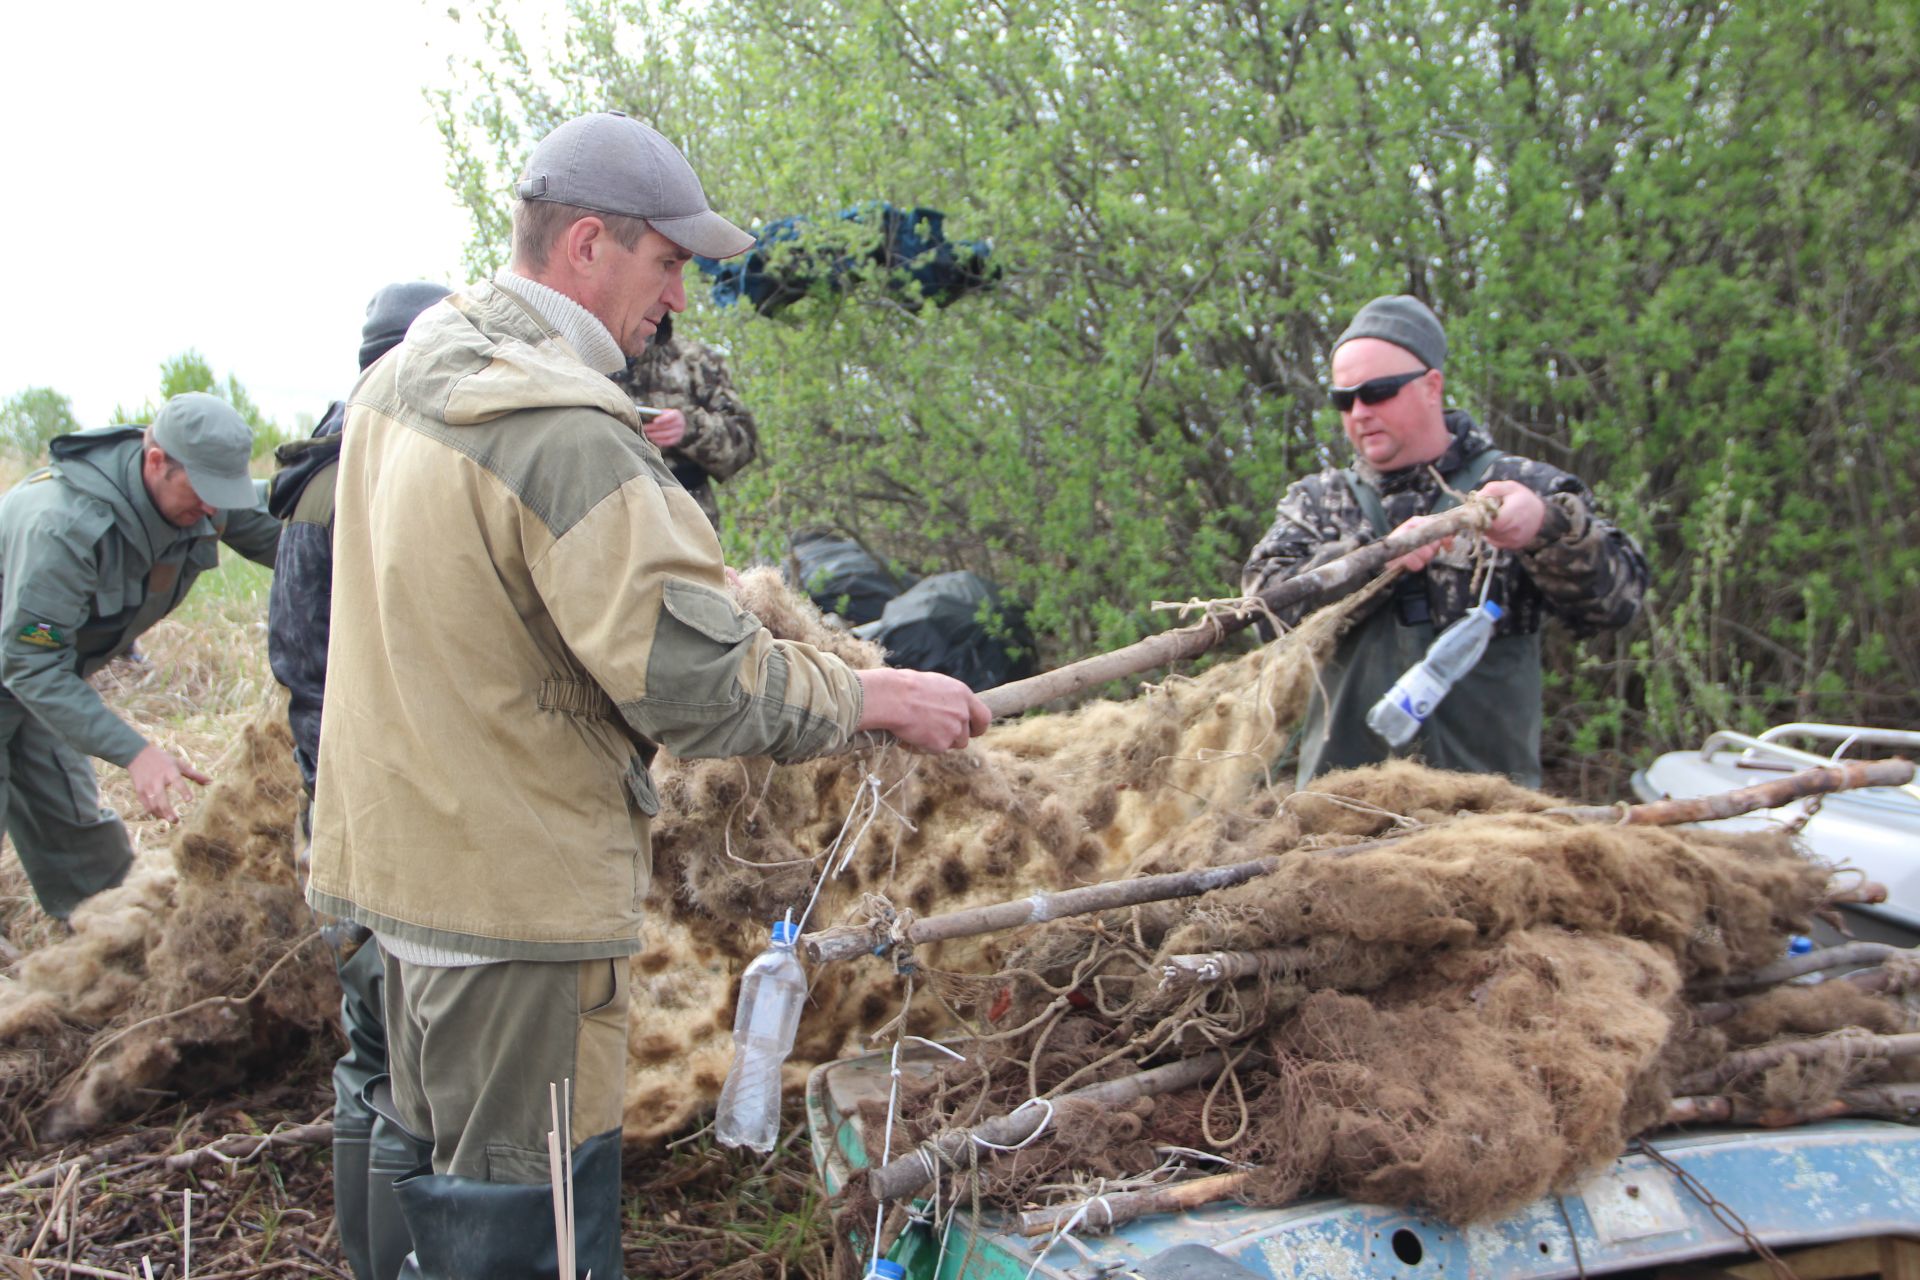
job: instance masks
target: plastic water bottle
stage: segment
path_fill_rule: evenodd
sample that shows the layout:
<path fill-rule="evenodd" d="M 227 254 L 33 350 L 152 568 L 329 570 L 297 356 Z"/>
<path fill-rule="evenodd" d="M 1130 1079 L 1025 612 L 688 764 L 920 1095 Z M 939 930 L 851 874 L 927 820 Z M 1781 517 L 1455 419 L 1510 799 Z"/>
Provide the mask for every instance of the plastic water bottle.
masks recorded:
<path fill-rule="evenodd" d="M 720 1096 L 715 1123 L 716 1136 L 723 1145 L 768 1152 L 780 1136 L 781 1069 L 791 1050 L 807 992 L 806 976 L 795 951 L 799 931 L 790 921 L 775 922 L 770 946 L 750 963 L 743 975 L 734 1028 L 734 1058 Z"/>
<path fill-rule="evenodd" d="M 904 1265 L 888 1259 L 879 1259 L 873 1263 L 864 1280 L 904 1280 L 906 1273 Z"/>
<path fill-rule="evenodd" d="M 1407 670 L 1368 713 L 1367 726 L 1396 748 L 1406 746 L 1457 681 L 1471 670 L 1482 657 L 1503 612 L 1497 602 L 1485 601 L 1441 633 L 1433 642 L 1423 660 Z"/>

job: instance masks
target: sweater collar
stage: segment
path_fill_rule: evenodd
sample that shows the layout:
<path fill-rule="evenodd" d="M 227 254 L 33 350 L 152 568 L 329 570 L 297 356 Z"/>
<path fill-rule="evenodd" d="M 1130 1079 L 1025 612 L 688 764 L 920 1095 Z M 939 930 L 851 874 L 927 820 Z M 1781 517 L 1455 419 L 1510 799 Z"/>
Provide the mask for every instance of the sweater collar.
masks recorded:
<path fill-rule="evenodd" d="M 610 375 L 626 369 L 626 358 L 610 331 L 596 316 L 572 298 L 542 283 L 503 269 L 496 274 L 494 282 L 515 295 L 567 342 L 583 362 L 600 373 Z"/>

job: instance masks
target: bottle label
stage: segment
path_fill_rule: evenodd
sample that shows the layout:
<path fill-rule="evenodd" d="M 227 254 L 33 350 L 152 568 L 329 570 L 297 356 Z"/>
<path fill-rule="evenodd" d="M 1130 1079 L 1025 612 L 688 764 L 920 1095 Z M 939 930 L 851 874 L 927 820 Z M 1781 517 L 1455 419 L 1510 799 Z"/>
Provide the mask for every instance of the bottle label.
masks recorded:
<path fill-rule="evenodd" d="M 1448 686 L 1430 674 L 1422 663 L 1406 671 L 1389 694 L 1391 701 L 1416 720 L 1425 721 L 1448 690 Z"/>

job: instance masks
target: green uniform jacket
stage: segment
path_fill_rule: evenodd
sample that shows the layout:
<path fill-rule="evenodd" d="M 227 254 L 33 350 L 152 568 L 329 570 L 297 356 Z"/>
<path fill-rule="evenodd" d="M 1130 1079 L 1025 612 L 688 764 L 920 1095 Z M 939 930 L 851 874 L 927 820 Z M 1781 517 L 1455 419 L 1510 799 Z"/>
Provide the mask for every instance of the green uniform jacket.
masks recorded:
<path fill-rule="evenodd" d="M 371 367 L 350 399 L 335 490 L 333 595 L 308 901 L 407 943 L 502 959 L 559 960 L 620 956 L 635 951 L 651 869 L 649 821 L 659 806 L 647 765 L 657 744 L 683 757 L 761 755 L 798 760 L 845 744 L 862 711 L 860 684 L 843 662 L 803 644 L 777 641 L 728 595 L 717 535 L 642 433 L 632 400 L 509 291 L 483 283 L 428 310 L 399 347 Z"/>
<path fill-rule="evenodd" d="M 280 525 L 263 510 L 232 510 L 182 529 L 169 523 L 151 502 L 141 478 L 142 430 L 136 426 L 70 433 L 50 443 L 51 462 L 0 497 L 0 686 L 75 750 L 124 766 L 147 745 L 144 737 L 109 710 L 86 680 L 184 600 L 198 576 L 216 566 L 220 540 L 259 564 L 273 565 Z"/>

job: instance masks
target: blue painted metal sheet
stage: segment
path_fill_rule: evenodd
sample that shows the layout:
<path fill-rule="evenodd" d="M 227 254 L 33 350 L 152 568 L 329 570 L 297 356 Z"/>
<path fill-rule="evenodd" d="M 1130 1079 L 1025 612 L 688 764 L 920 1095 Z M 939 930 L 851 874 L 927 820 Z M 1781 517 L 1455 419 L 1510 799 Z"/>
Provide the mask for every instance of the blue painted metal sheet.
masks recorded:
<path fill-rule="evenodd" d="M 999 1280 L 1003 1277 L 1086 1280 L 1123 1271 L 1177 1245 L 1200 1244 L 1274 1280 L 1543 1280 L 1603 1274 L 1747 1251 L 1747 1246 L 1671 1173 L 1646 1155 L 1629 1153 L 1561 1196 L 1544 1198 L 1502 1221 L 1463 1229 L 1390 1209 L 1323 1197 L 1272 1210 L 1226 1205 L 1138 1220 L 1113 1234 L 1053 1242 L 1023 1239 L 996 1217 L 955 1225 L 942 1253 L 930 1239 L 906 1237 L 893 1253 L 917 1280 Z M 1920 1130 L 1885 1121 L 1836 1121 L 1788 1130 L 1723 1130 L 1669 1135 L 1653 1143 L 1775 1249 L 1881 1235 L 1920 1235 Z M 817 1161 L 832 1190 L 868 1163 L 857 1125 L 835 1103 L 886 1081 L 885 1057 L 872 1055 L 818 1069 L 807 1091 Z"/>

